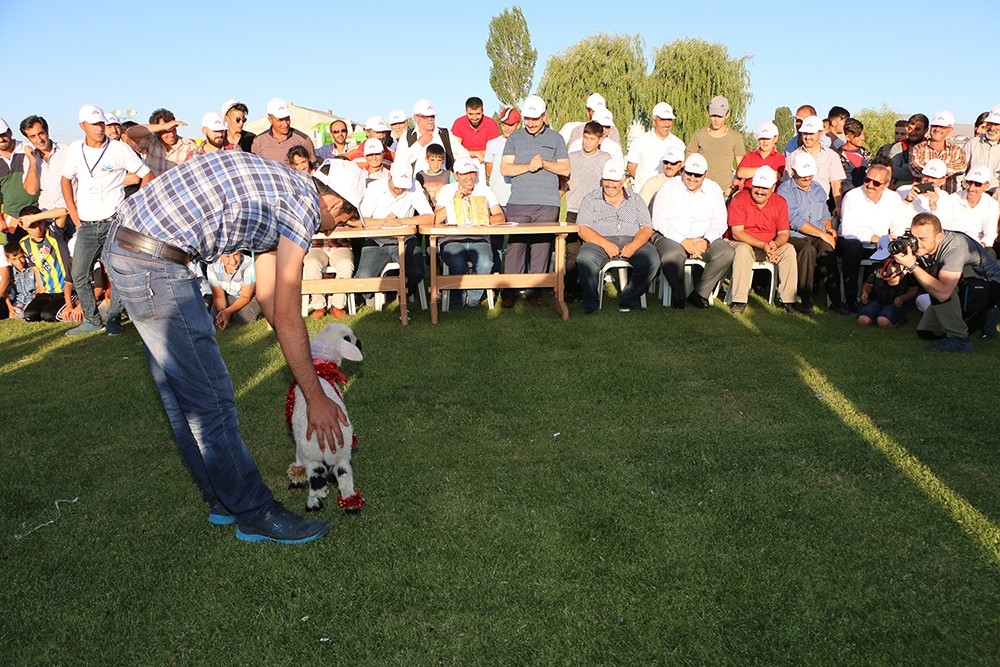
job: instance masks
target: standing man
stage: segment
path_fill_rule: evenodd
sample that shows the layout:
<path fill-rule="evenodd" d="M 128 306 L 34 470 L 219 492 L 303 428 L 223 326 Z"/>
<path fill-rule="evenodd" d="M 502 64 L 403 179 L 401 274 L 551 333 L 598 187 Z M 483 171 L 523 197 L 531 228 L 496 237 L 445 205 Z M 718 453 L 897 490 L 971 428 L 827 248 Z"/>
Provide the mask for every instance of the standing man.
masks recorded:
<path fill-rule="evenodd" d="M 265 158 L 288 164 L 288 151 L 292 146 L 301 145 L 306 149 L 309 155 L 310 162 L 315 164 L 316 156 L 314 147 L 310 138 L 300 131 L 291 127 L 290 111 L 287 102 L 283 98 L 275 97 L 268 101 L 266 107 L 270 127 L 267 131 L 256 136 L 252 145 L 252 152 Z"/>
<path fill-rule="evenodd" d="M 138 146 L 155 178 L 170 169 L 186 161 L 195 155 L 197 147 L 193 140 L 179 137 L 177 128 L 188 124 L 177 120 L 171 111 L 161 108 L 152 112 L 148 124 L 132 126 L 125 134 Z"/>
<path fill-rule="evenodd" d="M 102 110 L 95 105 L 87 104 L 80 108 L 78 115 L 84 138 L 70 144 L 67 159 L 63 169 L 61 185 L 68 212 L 77 228 L 72 270 L 72 281 L 76 288 L 84 320 L 79 326 L 67 332 L 68 336 L 97 332 L 103 328 L 90 279 L 94 263 L 101 253 L 114 219 L 116 209 L 125 199 L 125 179 L 127 172 L 141 177 L 140 188 L 152 179 L 150 169 L 132 149 L 121 141 L 112 141 L 105 136 L 105 118 Z M 114 336 L 121 333 L 121 303 L 115 288 L 107 315 L 107 335 Z"/>
<path fill-rule="evenodd" d="M 205 113 L 202 118 L 202 132 L 205 139 L 199 147 L 195 154 L 201 155 L 222 150 L 239 150 L 239 146 L 228 141 L 228 126 L 222 114 L 213 111 Z"/>
<path fill-rule="evenodd" d="M 942 161 L 946 167 L 946 180 L 944 184 L 944 190 L 951 194 L 957 191 L 957 177 L 966 172 L 969 161 L 962 146 L 948 144 L 947 138 L 954 129 L 954 116 L 949 110 L 941 110 L 936 112 L 931 120 L 928 138 L 912 147 L 909 154 L 909 163 L 911 174 L 921 174 L 930 160 L 937 159 Z"/>
<path fill-rule="evenodd" d="M 221 111 L 227 126 L 227 133 L 226 138 L 227 142 L 236 146 L 243 152 L 251 152 L 253 140 L 257 135 L 244 129 L 245 124 L 248 120 L 248 107 L 243 103 L 231 98 L 222 105 Z"/>
<path fill-rule="evenodd" d="M 595 113 L 602 109 L 607 109 L 606 99 L 600 93 L 594 93 L 589 95 L 586 101 L 586 107 L 587 121 L 582 122 L 572 130 L 569 140 L 565 143 L 571 144 L 582 137 L 584 124 L 594 119 Z M 612 127 L 608 135 L 611 139 L 620 145 L 621 143 L 620 135 L 617 127 Z"/>
<path fill-rule="evenodd" d="M 891 189 L 895 190 L 902 185 L 907 185 L 913 182 L 916 175 L 911 171 L 909 155 L 911 150 L 920 143 L 924 141 L 929 124 L 929 120 L 926 115 L 919 113 L 911 116 L 907 121 L 906 138 L 896 143 L 889 149 L 888 154 L 892 162 L 892 178 Z"/>
<path fill-rule="evenodd" d="M 619 300 L 620 312 L 629 312 L 634 309 L 641 309 L 641 297 L 646 293 L 659 268 L 659 257 L 654 247 L 648 242 L 653 232 L 647 207 L 637 195 L 625 188 L 625 167 L 619 160 L 610 160 L 603 167 L 601 186 L 585 196 L 581 202 L 577 223 L 580 227 L 579 237 L 583 243 L 577 259 L 582 301 L 582 313 L 587 314 L 594 312 L 599 306 L 599 292 L 604 286 L 598 283 L 601 269 L 611 258 L 627 259 L 632 268 L 628 281 L 622 288 Z"/>
<path fill-rule="evenodd" d="M 484 157 L 485 170 L 489 186 L 496 196 L 500 205 L 506 207 L 510 194 L 510 177 L 503 176 L 500 172 L 500 165 L 507 139 L 519 127 L 521 119 L 520 113 L 516 108 L 504 107 L 499 113 L 501 134 L 488 142 L 486 146 Z"/>
<path fill-rule="evenodd" d="M 389 112 L 388 121 L 390 129 L 389 142 L 388 147 L 394 152 L 399 150 L 401 140 L 407 130 L 407 117 L 404 110 L 399 108 L 394 108 Z"/>
<path fill-rule="evenodd" d="M 413 105 L 414 130 L 409 130 L 400 141 L 400 147 L 397 152 L 397 161 L 413 166 L 414 174 L 427 168 L 426 155 L 426 147 L 433 143 L 441 144 L 445 151 L 445 169 L 452 170 L 456 158 L 468 155 L 468 151 L 463 146 L 460 138 L 453 136 L 445 129 L 436 126 L 436 109 L 428 99 L 420 99 Z"/>
<path fill-rule="evenodd" d="M 475 97 L 469 97 L 465 105 L 465 115 L 460 117 L 455 120 L 451 129 L 451 134 L 459 138 L 471 157 L 475 158 L 481 162 L 484 161 L 486 146 L 488 142 L 500 135 L 500 130 L 493 118 L 484 116 L 484 105 L 482 99 Z"/>
<path fill-rule="evenodd" d="M 741 134 L 727 125 L 730 109 L 728 100 L 723 96 L 716 96 L 711 101 L 708 108 L 710 126 L 698 130 L 693 134 L 687 145 L 688 154 L 698 153 L 704 156 L 708 163 L 707 178 L 717 183 L 723 191 L 724 196 L 728 198 L 733 190 L 735 168 L 739 163 L 746 152 Z"/>
<path fill-rule="evenodd" d="M 817 170 L 814 179 L 823 189 L 828 198 L 832 198 L 834 205 L 832 211 L 835 217 L 840 218 L 842 200 L 843 196 L 843 181 L 846 177 L 841 159 L 838 153 L 822 145 L 823 127 L 822 121 L 816 116 L 810 116 L 804 120 L 799 129 L 800 148 L 787 156 L 787 160 L 792 160 L 796 154 L 803 153 L 809 154 L 814 160 Z"/>
<path fill-rule="evenodd" d="M 330 133 L 332 137 L 332 143 L 326 144 L 315 150 L 315 156 L 318 161 L 322 162 L 328 159 L 342 155 L 346 156 L 350 149 L 347 142 L 348 136 L 348 128 L 347 124 L 344 120 L 338 119 L 331 122 L 330 127 Z"/>
<path fill-rule="evenodd" d="M 248 542 L 269 541 L 292 544 L 312 541 L 328 533 L 329 524 L 296 516 L 275 500 L 241 437 L 233 385 L 215 339 L 214 322 L 203 301 L 196 276 L 186 266 L 191 259 L 213 262 L 220 256 L 240 249 L 256 252 L 257 298 L 307 403 L 308 436 L 315 434 L 321 449 L 343 445 L 341 427 L 347 420 L 340 407 L 325 395 L 313 367 L 306 328 L 300 312 L 302 265 L 315 231 L 327 230 L 356 217 L 363 190 L 363 175 L 353 164 L 335 161 L 322 167 L 312 178 L 250 153 L 221 151 L 181 164 L 123 203 L 105 248 L 108 273 L 143 341 L 151 369 L 182 456 L 210 507 L 209 520 L 218 526 L 237 522 L 237 538 Z"/>
<path fill-rule="evenodd" d="M 522 112 L 524 127 L 512 133 L 506 143 L 501 164 L 501 174 L 511 178 L 511 193 L 506 212 L 508 222 L 558 222 L 560 210 L 559 176 L 569 176 L 570 170 L 567 147 L 561 135 L 547 126 L 545 101 L 537 96 L 528 96 Z M 549 263 L 553 243 L 552 238 L 538 235 L 513 235 L 509 237 L 504 273 L 544 273 Z M 502 307 L 513 308 L 518 290 L 505 289 L 502 295 Z M 529 303 L 537 305 L 540 301 L 537 289 L 529 289 L 526 294 Z"/>
<path fill-rule="evenodd" d="M 740 314 L 745 310 L 751 285 L 753 262 L 766 261 L 776 265 L 780 304 L 789 313 L 796 312 L 797 270 L 795 249 L 789 242 L 789 219 L 786 201 L 780 196 L 773 193 L 778 177 L 772 168 L 764 166 L 759 168 L 753 178 L 750 190 L 741 191 L 734 196 L 729 208 L 729 242 L 734 250 L 731 309 L 734 314 Z"/>
<path fill-rule="evenodd" d="M 30 196 L 38 195 L 38 205 L 43 211 L 59 208 L 66 208 L 61 185 L 62 171 L 68 154 L 63 146 L 51 140 L 48 133 L 48 124 L 43 117 L 33 115 L 24 119 L 20 125 L 20 131 L 33 146 L 26 150 L 27 163 L 25 171 L 24 190 Z"/>
<path fill-rule="evenodd" d="M 675 116 L 672 106 L 665 102 L 659 102 L 652 108 L 652 117 L 653 129 L 633 140 L 629 147 L 626 162 L 627 171 L 633 178 L 633 190 L 639 192 L 648 179 L 661 171 L 660 166 L 662 157 L 670 146 L 678 146 L 683 152 L 684 142 L 672 133 Z"/>
<path fill-rule="evenodd" d="M 993 191 L 1000 183 L 998 176 L 1000 172 L 1000 110 L 993 110 L 984 118 L 985 128 L 985 133 L 970 140 L 964 146 L 969 172 L 980 166 L 986 167 L 989 172 L 988 190 Z"/>
<path fill-rule="evenodd" d="M 683 163 L 683 174 L 665 181 L 652 200 L 652 225 L 655 231 L 652 241 L 659 255 L 663 274 L 671 287 L 673 298 L 671 306 L 675 309 L 683 309 L 685 305 L 684 280 L 685 263 L 689 258 L 705 262 L 705 268 L 697 285 L 688 298 L 696 308 L 709 308 L 708 299 L 719 282 L 732 266 L 734 251 L 722 238 L 728 228 L 725 199 L 719 186 L 705 177 L 708 167 L 707 161 L 699 154 L 691 154 Z M 665 170 L 674 171 L 665 165 Z"/>
<path fill-rule="evenodd" d="M 37 205 L 38 199 L 37 193 L 30 196 L 25 190 L 24 183 L 29 165 L 28 158 L 28 152 L 34 157 L 32 147 L 26 147 L 12 137 L 12 130 L 3 119 L 0 119 L 0 205 L 2 205 L 2 212 L 15 218 L 19 217 L 21 211 L 24 207 Z M 0 232 L 4 232 L 4 225 L 0 222 Z"/>

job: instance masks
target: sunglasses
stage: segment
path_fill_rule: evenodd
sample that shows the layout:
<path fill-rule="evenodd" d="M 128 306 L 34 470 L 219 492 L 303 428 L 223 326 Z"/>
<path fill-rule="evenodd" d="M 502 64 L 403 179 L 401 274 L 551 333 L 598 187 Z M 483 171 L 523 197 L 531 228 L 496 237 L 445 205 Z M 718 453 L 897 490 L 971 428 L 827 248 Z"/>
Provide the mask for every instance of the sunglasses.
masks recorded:
<path fill-rule="evenodd" d="M 340 129 L 338 130 L 334 130 L 333 129 L 332 134 L 346 134 L 348 130 L 344 129 Z"/>
<path fill-rule="evenodd" d="M 234 123 L 241 123 L 241 124 L 246 122 L 246 117 L 235 117 L 232 119 Z"/>
<path fill-rule="evenodd" d="M 706 175 L 704 174 L 695 174 L 691 172 L 685 170 L 684 173 L 685 176 L 689 176 L 693 178 L 698 179 L 702 178 Z"/>
<path fill-rule="evenodd" d="M 971 186 L 982 187 L 986 185 L 986 183 L 977 182 L 975 181 L 967 180 L 965 181 L 966 185 Z"/>
<path fill-rule="evenodd" d="M 871 178 L 865 178 L 864 181 L 865 184 L 872 184 L 876 187 L 880 187 L 885 184 L 884 183 Z"/>
<path fill-rule="evenodd" d="M 670 162 L 672 161 L 663 160 L 663 164 L 666 165 L 674 166 L 679 164 L 683 161 L 678 161 Z"/>

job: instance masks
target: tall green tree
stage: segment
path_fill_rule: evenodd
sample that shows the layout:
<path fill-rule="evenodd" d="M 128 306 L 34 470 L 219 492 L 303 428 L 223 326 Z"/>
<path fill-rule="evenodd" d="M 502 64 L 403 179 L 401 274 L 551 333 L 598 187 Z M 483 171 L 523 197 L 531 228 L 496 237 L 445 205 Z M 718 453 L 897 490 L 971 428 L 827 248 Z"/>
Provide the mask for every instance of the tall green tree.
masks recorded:
<path fill-rule="evenodd" d="M 782 106 L 775 109 L 773 121 L 778 128 L 779 132 L 779 137 L 776 146 L 778 151 L 783 152 L 788 143 L 795 134 L 794 115 L 788 106 Z"/>
<path fill-rule="evenodd" d="M 506 106 L 519 106 L 530 91 L 537 59 L 537 50 L 532 47 L 527 22 L 520 8 L 516 5 L 492 18 L 489 25 L 489 35 L 486 45 L 487 54 L 491 60 L 490 85 L 501 103 Z"/>
<path fill-rule="evenodd" d="M 642 114 L 648 114 L 645 97 L 647 61 L 644 54 L 644 44 L 641 35 L 629 36 L 598 34 L 586 38 L 564 51 L 549 58 L 537 92 L 546 102 L 548 119 L 551 126 L 557 130 L 567 122 L 585 120 L 585 103 L 588 96 L 596 92 L 604 97 L 624 142 L 631 124 Z"/>
<path fill-rule="evenodd" d="M 895 124 L 899 116 L 885 102 L 880 109 L 865 108 L 853 116 L 863 123 L 866 137 L 865 146 L 874 153 L 884 144 L 892 142 L 894 138 Z"/>
<path fill-rule="evenodd" d="M 728 99 L 730 106 L 729 125 L 746 134 L 745 124 L 747 110 L 752 99 L 748 66 L 750 56 L 731 58 L 726 45 L 691 38 L 674 41 L 654 50 L 654 61 L 647 92 L 651 101 L 666 101 L 672 105 L 677 117 L 672 132 L 686 142 L 698 128 L 708 125 L 708 104 L 715 95 L 723 95 Z"/>

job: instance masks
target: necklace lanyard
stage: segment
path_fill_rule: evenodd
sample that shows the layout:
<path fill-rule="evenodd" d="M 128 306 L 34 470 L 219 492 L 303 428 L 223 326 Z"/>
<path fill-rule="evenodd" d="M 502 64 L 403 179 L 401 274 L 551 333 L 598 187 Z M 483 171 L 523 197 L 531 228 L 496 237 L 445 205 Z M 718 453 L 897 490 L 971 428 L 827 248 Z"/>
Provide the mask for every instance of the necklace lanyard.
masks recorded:
<path fill-rule="evenodd" d="M 86 166 L 92 179 L 94 175 L 94 171 L 100 164 L 100 162 L 110 144 L 110 140 L 106 139 L 101 152 L 96 161 L 94 167 L 91 167 L 87 160 L 84 148 L 84 144 L 81 144 L 81 152 L 85 166 Z"/>

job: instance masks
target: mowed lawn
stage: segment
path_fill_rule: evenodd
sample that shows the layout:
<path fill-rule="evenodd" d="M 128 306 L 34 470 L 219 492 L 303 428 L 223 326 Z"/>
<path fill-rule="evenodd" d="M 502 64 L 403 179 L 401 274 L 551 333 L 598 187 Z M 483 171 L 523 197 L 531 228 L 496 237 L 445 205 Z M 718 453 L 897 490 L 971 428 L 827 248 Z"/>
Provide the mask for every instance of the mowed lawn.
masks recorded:
<path fill-rule="evenodd" d="M 360 440 L 354 458 L 355 478 L 368 503 L 358 516 L 346 516 L 331 502 L 321 513 L 333 530 L 317 543 L 295 547 L 239 543 L 232 528 L 213 527 L 175 448 L 134 327 L 118 337 L 65 338 L 66 326 L 0 321 L 3 443 L 0 471 L 0 561 L 6 580 L 0 590 L 0 663 L 15 665 L 296 665 L 997 664 L 1000 660 L 1000 464 L 996 423 L 1000 344 L 975 341 L 973 355 L 925 354 L 912 322 L 896 332 L 862 329 L 847 317 L 786 315 L 754 298 L 745 318 L 734 318 L 725 307 L 619 313 L 609 297 L 604 311 L 584 317 L 575 304 L 566 323 L 544 307 L 445 314 L 435 327 L 418 308 L 409 327 L 400 327 L 396 308 L 364 313 L 348 320 L 364 343 L 365 362 L 348 366 L 347 404 Z M 300 510 L 305 496 L 288 491 L 285 471 L 295 452 L 282 412 L 289 376 L 273 334 L 261 323 L 218 334 L 235 383 L 243 435 L 279 499 Z"/>

